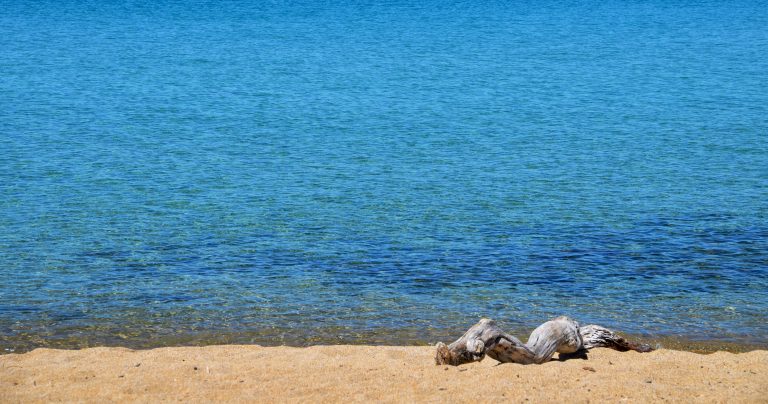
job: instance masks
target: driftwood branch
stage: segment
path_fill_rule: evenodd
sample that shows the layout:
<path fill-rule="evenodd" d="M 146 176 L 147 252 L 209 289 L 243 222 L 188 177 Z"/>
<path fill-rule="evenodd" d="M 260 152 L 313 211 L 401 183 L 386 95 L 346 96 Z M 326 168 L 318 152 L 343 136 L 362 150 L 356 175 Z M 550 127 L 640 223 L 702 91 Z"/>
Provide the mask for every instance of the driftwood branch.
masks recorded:
<path fill-rule="evenodd" d="M 640 352 L 648 352 L 652 350 L 650 346 L 627 341 L 609 329 L 595 325 L 580 326 L 577 322 L 567 317 L 559 317 L 541 325 L 532 332 L 527 343 L 523 343 L 513 336 L 502 331 L 492 319 L 482 319 L 473 326 L 460 338 L 449 345 L 437 343 L 436 361 L 438 365 L 458 365 L 482 360 L 486 355 L 500 362 L 526 364 L 539 364 L 549 361 L 556 351 L 563 357 L 584 353 L 589 349 L 597 347 L 606 347 L 622 351 L 634 350 Z"/>

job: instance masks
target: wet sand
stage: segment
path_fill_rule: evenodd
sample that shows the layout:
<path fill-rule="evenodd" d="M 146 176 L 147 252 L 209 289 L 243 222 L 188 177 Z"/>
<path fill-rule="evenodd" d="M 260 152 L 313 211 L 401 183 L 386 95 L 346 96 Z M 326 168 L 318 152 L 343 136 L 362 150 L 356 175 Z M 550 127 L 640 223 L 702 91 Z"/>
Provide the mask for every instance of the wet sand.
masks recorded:
<path fill-rule="evenodd" d="M 756 351 L 737 354 L 722 352 L 707 355 L 662 349 L 648 354 L 597 349 L 591 351 L 588 360 L 553 361 L 542 365 L 499 364 L 490 358 L 478 363 L 456 367 L 434 366 L 432 347 L 350 346 L 316 346 L 305 348 L 226 345 L 222 346 L 164 348 L 135 351 L 123 348 L 94 348 L 70 351 L 66 350 L 38 349 L 27 353 L 0 356 L 0 403 L 67 401 L 89 402 L 224 401 L 278 401 L 336 402 L 343 401 L 424 402 L 513 401 L 518 402 L 585 401 L 649 401 L 768 402 L 768 351 Z"/>

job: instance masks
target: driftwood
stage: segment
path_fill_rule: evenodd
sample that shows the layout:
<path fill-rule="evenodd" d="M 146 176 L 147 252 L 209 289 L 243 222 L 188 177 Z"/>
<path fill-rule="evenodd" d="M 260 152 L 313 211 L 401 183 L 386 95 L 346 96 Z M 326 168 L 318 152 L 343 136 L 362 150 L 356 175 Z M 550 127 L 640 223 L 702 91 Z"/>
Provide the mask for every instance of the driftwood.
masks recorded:
<path fill-rule="evenodd" d="M 563 316 L 544 323 L 534 330 L 525 344 L 513 336 L 500 329 L 492 319 L 482 319 L 457 340 L 449 345 L 437 343 L 436 361 L 437 365 L 459 365 L 482 360 L 486 355 L 500 362 L 524 364 L 539 364 L 549 361 L 556 351 L 562 360 L 571 357 L 584 357 L 588 349 L 599 347 L 606 347 L 622 351 L 634 350 L 640 352 L 648 352 L 653 350 L 649 345 L 630 342 L 608 329 L 597 325 L 580 326 L 575 320 Z"/>

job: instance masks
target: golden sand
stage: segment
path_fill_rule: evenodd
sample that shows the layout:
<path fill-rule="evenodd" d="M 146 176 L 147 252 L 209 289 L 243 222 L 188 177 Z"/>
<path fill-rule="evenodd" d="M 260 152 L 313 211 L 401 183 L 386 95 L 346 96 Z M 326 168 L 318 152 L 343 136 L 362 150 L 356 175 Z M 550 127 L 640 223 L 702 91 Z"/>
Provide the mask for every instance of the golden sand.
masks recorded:
<path fill-rule="evenodd" d="M 342 346 L 317 346 L 306 348 L 243 346 L 221 346 L 164 348 L 137 351 L 121 348 L 94 348 L 75 351 L 40 349 L 27 353 L 0 356 L 0 403 L 67 401 L 90 402 L 146 402 L 169 401 L 199 402 L 224 401 L 295 402 L 345 402 L 349 401 L 404 402 L 483 402 L 507 401 L 522 402 L 652 401 L 707 402 L 768 402 L 768 350 L 736 354 L 721 352 L 705 355 L 681 351 L 661 350 L 645 354 L 598 349 L 590 351 L 588 360 L 553 361 L 542 365 L 499 364 L 490 358 L 478 363 L 457 367 L 435 366 L 432 347 Z"/>

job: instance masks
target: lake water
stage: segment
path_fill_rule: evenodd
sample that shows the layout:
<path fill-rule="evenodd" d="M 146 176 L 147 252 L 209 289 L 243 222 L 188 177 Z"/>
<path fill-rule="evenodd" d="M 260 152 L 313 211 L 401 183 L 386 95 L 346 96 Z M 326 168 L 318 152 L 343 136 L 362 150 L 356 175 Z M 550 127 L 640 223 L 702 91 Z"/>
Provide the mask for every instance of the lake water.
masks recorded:
<path fill-rule="evenodd" d="M 119 2 L 7 0 L 0 11 L 0 349 L 21 351 L 39 346 L 75 347 L 102 344 L 132 346 L 234 342 L 272 344 L 359 343 L 396 344 L 451 340 L 482 316 L 494 317 L 510 330 L 523 332 L 560 313 L 641 336 L 768 345 L 768 8 L 763 1 L 441 2 L 353 2 L 141 1 Z"/>

